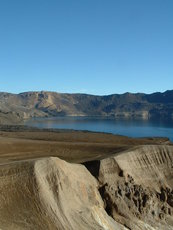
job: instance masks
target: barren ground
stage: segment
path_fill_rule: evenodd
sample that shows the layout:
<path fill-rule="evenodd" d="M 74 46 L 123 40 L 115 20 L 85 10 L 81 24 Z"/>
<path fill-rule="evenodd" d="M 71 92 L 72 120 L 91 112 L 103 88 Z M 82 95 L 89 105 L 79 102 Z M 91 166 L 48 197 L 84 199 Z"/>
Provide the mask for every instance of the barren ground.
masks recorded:
<path fill-rule="evenodd" d="M 109 134 L 78 131 L 50 130 L 41 130 L 23 127 L 24 126 L 2 126 L 0 133 L 0 229 L 5 230 L 39 229 L 76 230 L 125 230 L 129 229 L 134 230 L 173 230 L 173 147 L 167 138 L 144 138 L 136 139 Z"/>

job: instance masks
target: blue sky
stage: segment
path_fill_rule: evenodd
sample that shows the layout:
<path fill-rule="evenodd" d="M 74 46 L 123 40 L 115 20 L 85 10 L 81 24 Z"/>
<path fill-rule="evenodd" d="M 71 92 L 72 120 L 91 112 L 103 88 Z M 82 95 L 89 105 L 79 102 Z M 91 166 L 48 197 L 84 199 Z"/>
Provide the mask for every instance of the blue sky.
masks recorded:
<path fill-rule="evenodd" d="M 164 91 L 173 87 L 173 0 L 167 0 L 60 0 L 31 0 L 27 1 L 21 0 L 2 0 L 0 3 L 0 91 L 17 92 L 43 90 L 74 93 L 75 92 L 95 94 L 101 95 L 106 94 L 129 92 L 144 92 L 148 93 L 156 91 Z"/>

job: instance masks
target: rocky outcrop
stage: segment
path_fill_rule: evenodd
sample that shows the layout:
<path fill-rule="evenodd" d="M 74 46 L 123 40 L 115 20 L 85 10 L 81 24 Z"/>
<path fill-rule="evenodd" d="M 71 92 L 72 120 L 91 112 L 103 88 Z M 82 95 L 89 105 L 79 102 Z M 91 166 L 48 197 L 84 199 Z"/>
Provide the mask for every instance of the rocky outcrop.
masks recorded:
<path fill-rule="evenodd" d="M 100 162 L 100 166 L 98 179 L 101 185 L 100 192 L 105 203 L 105 208 L 109 214 L 111 216 L 129 229 L 158 229 L 160 230 L 173 229 L 173 155 L 173 146 L 143 146 L 127 152 L 122 153 L 112 158 L 105 159 Z"/>

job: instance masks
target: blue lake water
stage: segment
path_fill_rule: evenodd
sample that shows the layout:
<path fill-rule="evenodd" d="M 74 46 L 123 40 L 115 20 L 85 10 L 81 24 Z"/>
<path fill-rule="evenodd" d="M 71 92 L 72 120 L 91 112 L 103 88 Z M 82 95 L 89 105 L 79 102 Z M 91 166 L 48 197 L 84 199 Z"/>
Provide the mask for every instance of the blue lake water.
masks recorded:
<path fill-rule="evenodd" d="M 126 119 L 103 118 L 97 117 L 55 117 L 53 118 L 45 118 L 33 119 L 25 122 L 26 125 L 42 128 L 66 129 L 83 130 L 102 132 L 105 132 L 133 137 L 168 137 L 173 142 L 173 120 L 168 121 L 158 120 Z"/>

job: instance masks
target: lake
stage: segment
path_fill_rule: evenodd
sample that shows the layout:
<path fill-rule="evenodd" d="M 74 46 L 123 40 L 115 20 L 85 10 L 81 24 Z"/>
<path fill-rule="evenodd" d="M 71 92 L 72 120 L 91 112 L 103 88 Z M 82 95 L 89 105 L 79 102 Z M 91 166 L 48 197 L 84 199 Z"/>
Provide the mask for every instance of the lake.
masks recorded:
<path fill-rule="evenodd" d="M 84 130 L 100 132 L 105 132 L 133 137 L 168 137 L 173 142 L 173 120 L 165 120 L 167 121 L 159 120 L 153 120 L 131 119 L 119 119 L 111 118 L 89 117 L 55 117 L 53 118 L 36 118 L 25 122 L 25 125 L 34 126 L 34 127 L 43 128 L 65 129 Z"/>

